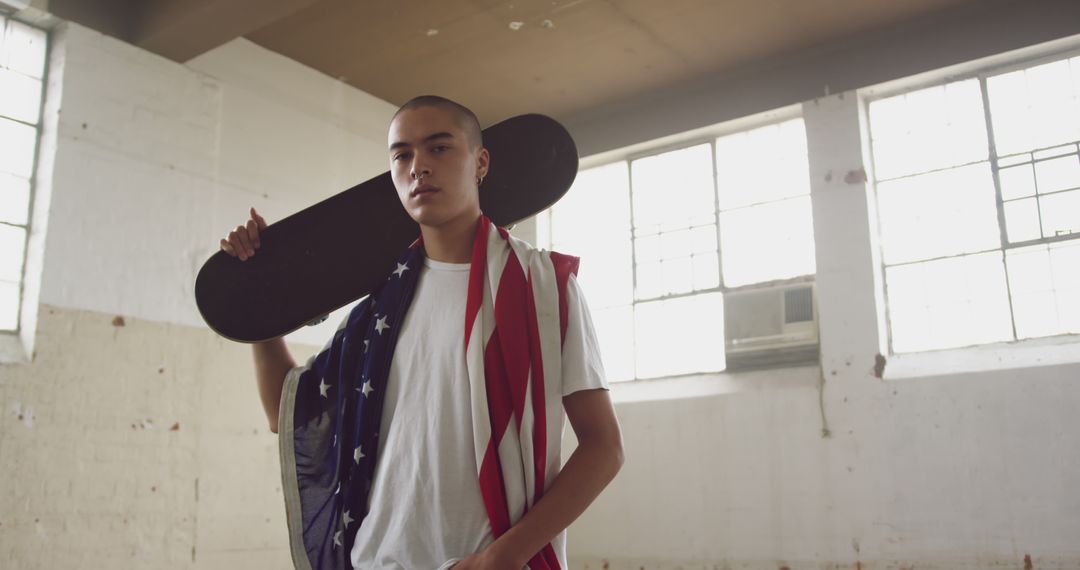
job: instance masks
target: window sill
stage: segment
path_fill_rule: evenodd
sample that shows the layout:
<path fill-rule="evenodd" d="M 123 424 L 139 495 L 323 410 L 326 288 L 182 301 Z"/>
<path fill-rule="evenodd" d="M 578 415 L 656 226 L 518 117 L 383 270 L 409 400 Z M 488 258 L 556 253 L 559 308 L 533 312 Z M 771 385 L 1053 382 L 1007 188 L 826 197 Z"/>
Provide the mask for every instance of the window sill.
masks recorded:
<path fill-rule="evenodd" d="M 916 353 L 893 354 L 888 360 L 882 377 L 886 380 L 897 380 L 969 373 L 1022 369 L 1069 364 L 1080 364 L 1080 335 L 1065 335 L 1053 337 Z"/>
<path fill-rule="evenodd" d="M 820 366 L 816 363 L 809 365 L 741 371 L 726 371 L 715 373 L 687 375 L 672 377 L 615 382 L 610 383 L 612 400 L 615 404 L 693 398 L 788 388 L 807 388 L 816 389 L 820 381 Z"/>

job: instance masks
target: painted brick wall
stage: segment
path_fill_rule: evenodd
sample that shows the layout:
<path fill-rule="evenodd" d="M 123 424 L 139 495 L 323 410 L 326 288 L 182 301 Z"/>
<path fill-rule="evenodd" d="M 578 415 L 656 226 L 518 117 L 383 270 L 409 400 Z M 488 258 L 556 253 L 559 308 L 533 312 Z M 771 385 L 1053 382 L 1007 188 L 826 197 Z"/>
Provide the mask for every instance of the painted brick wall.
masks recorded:
<path fill-rule="evenodd" d="M 269 432 L 258 401 L 247 347 L 226 341 L 206 330 L 103 313 L 42 306 L 38 350 L 34 364 L 2 367 L 0 437 L 4 490 L 0 495 L 0 567 L 15 569 L 52 568 L 288 568 L 275 436 Z M 294 345 L 297 354 L 307 347 Z"/>
<path fill-rule="evenodd" d="M 257 396 L 249 347 L 220 339 L 202 325 L 191 294 L 197 269 L 229 228 L 243 221 L 251 204 L 272 221 L 385 170 L 385 127 L 395 107 L 240 39 L 181 66 L 73 24 L 54 31 L 52 109 L 56 109 L 54 142 L 41 151 L 53 166 L 35 358 L 31 364 L 0 365 L 0 568 L 289 568 L 276 438 L 269 430 Z M 290 336 L 294 357 L 305 360 L 336 323 L 336 315 L 325 325 Z"/>

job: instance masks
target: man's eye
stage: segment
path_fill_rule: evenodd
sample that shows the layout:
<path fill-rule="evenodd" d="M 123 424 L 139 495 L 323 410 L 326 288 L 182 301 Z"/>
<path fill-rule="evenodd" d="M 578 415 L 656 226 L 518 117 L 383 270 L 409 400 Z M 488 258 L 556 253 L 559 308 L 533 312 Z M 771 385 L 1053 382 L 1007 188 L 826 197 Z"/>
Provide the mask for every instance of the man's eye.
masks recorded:
<path fill-rule="evenodd" d="M 447 145 L 436 145 L 433 150 L 436 152 L 442 152 L 451 148 Z"/>
<path fill-rule="evenodd" d="M 397 161 L 405 159 L 409 158 L 408 157 L 407 153 L 399 153 L 401 154 L 394 155 L 392 160 Z"/>

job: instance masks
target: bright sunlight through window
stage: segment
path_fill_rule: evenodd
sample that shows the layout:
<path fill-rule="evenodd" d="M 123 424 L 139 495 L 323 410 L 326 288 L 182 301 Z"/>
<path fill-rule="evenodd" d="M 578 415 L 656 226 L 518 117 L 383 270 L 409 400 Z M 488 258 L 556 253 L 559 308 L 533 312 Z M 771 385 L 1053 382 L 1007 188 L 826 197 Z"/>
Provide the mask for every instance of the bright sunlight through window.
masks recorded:
<path fill-rule="evenodd" d="M 795 119 L 678 149 L 582 171 L 567 196 L 552 209 L 550 219 L 551 247 L 584 258 L 579 279 L 591 307 L 609 379 L 615 381 L 717 371 L 725 369 L 724 292 L 729 289 L 813 274 L 815 270 L 805 131 L 802 119 Z"/>
<path fill-rule="evenodd" d="M 894 352 L 915 352 L 1080 332 L 1080 106 L 1080 56 L 1059 61 L 918 90 L 870 102 L 869 110 L 892 348 Z"/>
<path fill-rule="evenodd" d="M 46 48 L 46 35 L 43 31 L 0 16 L 0 150 L 0 263 L 0 331 L 18 331 L 21 286 L 28 230 L 32 179 L 39 130 Z"/>

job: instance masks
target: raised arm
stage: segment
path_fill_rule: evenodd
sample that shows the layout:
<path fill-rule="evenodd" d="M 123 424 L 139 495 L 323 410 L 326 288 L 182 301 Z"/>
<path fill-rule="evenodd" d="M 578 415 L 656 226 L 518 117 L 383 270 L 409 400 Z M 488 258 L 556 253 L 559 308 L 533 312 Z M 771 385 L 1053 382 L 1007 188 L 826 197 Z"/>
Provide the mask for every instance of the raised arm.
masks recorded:
<path fill-rule="evenodd" d="M 278 427 L 278 417 L 282 388 L 286 374 L 296 365 L 283 339 L 279 338 L 252 344 L 259 395 L 272 432 L 277 433 Z M 243 225 L 238 226 L 225 237 L 220 240 L 220 246 L 223 251 L 244 261 L 255 255 L 256 250 L 260 248 L 259 232 L 267 227 L 267 223 L 252 206 L 250 210 L 251 218 Z"/>

